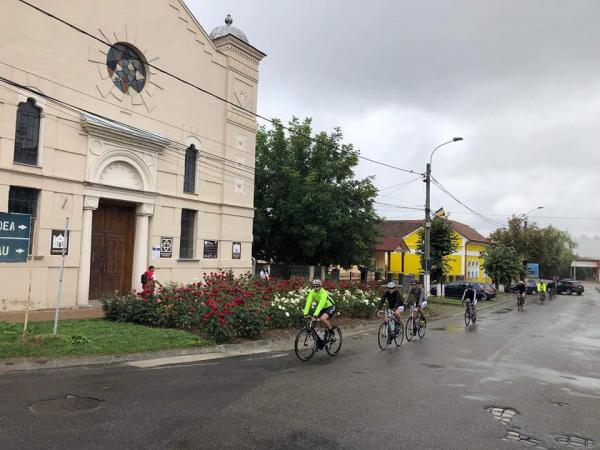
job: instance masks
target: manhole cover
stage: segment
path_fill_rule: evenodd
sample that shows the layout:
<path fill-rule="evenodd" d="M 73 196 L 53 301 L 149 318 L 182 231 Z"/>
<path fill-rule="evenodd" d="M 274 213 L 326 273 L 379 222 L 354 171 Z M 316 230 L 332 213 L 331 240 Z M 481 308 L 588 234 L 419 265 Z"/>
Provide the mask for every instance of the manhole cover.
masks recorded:
<path fill-rule="evenodd" d="M 69 415 L 77 414 L 98 409 L 102 406 L 103 401 L 98 399 L 87 397 L 81 397 L 74 395 L 67 395 L 66 397 L 42 401 L 32 404 L 29 408 L 33 413 L 38 414 Z"/>

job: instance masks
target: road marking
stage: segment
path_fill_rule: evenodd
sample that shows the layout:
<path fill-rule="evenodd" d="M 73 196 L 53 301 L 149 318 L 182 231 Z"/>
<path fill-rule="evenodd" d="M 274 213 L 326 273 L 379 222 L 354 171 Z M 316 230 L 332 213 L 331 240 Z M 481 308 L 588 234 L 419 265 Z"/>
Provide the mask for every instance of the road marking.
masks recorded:
<path fill-rule="evenodd" d="M 194 362 L 219 359 L 236 356 L 240 356 L 252 354 L 265 353 L 265 350 L 250 350 L 250 351 L 238 354 L 224 353 L 215 353 L 197 354 L 177 356 L 152 359 L 127 362 L 126 365 L 141 368 L 147 368 L 159 366 Z"/>

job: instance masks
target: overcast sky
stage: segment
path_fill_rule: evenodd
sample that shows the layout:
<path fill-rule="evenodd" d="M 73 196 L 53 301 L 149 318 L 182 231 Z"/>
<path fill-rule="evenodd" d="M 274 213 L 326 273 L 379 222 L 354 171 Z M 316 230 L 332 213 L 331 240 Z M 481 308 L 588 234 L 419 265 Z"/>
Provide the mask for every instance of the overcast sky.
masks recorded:
<path fill-rule="evenodd" d="M 341 126 L 346 142 L 353 143 L 364 156 L 423 173 L 433 147 L 457 135 L 465 140 L 442 147 L 433 158 L 432 175 L 462 202 L 495 221 L 505 223 L 507 215 L 524 213 L 542 205 L 544 209 L 531 214 L 530 220 L 544 226 L 551 224 L 568 231 L 574 236 L 600 234 L 600 150 L 600 1 L 503 0 L 491 1 L 286 0 L 224 0 L 214 1 L 186 0 L 189 7 L 208 32 L 222 23 L 227 12 L 233 14 L 234 24 L 246 33 L 251 44 L 268 54 L 261 64 L 258 109 L 264 115 L 288 120 L 292 115 L 312 117 L 318 131 Z M 432 185 L 432 210 L 443 206 L 451 218 L 469 224 L 485 234 L 497 227 L 473 215 Z M 417 181 L 396 189 L 383 190 L 378 202 L 418 207 L 424 204 L 424 183 Z M 416 178 L 412 175 L 361 161 L 357 176 L 375 175 L 375 185 L 381 189 Z M 424 213 L 380 206 L 379 214 L 388 218 L 421 218 Z"/>

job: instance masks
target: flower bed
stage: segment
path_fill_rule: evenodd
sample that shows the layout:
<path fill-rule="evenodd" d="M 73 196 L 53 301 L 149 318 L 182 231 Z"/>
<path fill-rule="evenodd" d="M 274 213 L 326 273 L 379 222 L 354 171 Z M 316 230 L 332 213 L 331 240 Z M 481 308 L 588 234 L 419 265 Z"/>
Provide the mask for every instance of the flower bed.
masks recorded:
<path fill-rule="evenodd" d="M 204 282 L 187 285 L 169 284 L 153 295 L 106 296 L 102 300 L 105 318 L 112 321 L 130 322 L 160 327 L 194 330 L 218 342 L 225 342 L 237 337 L 259 338 L 266 328 L 285 328 L 298 326 L 309 290 L 307 282 L 302 278 L 268 281 L 252 279 L 246 276 L 234 277 L 230 272 L 204 274 Z M 341 315 L 348 317 L 369 318 L 374 312 L 380 296 L 380 284 L 361 285 L 344 282 L 336 284 L 326 279 L 324 286 Z"/>

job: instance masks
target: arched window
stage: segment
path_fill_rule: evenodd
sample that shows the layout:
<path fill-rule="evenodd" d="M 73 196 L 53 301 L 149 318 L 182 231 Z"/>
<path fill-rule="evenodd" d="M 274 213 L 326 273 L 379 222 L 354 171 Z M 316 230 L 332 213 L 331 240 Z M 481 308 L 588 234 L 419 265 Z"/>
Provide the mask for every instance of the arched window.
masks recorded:
<path fill-rule="evenodd" d="M 183 190 L 187 193 L 195 193 L 196 168 L 197 150 L 193 144 L 186 149 L 185 158 L 184 181 L 184 186 Z"/>
<path fill-rule="evenodd" d="M 41 109 L 36 104 L 34 99 L 30 98 L 26 101 L 19 104 L 17 112 L 16 132 L 15 137 L 14 158 L 14 162 L 31 165 L 38 165 L 38 153 Z"/>

